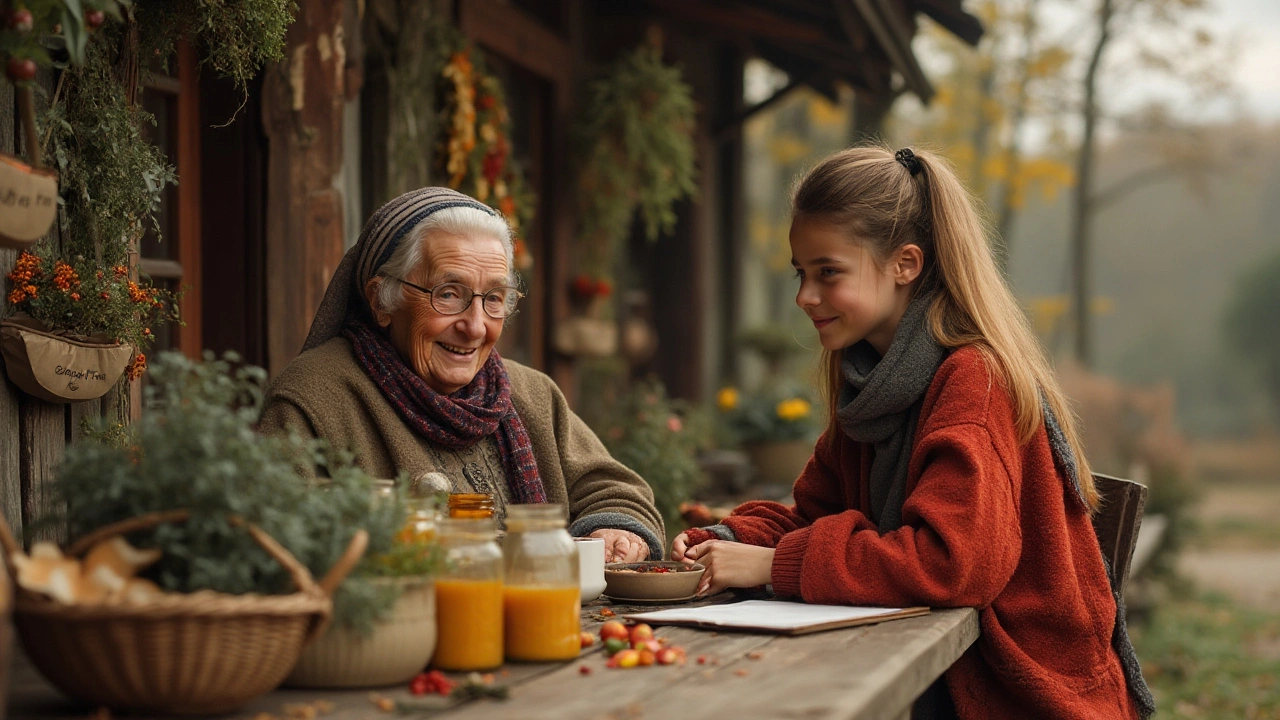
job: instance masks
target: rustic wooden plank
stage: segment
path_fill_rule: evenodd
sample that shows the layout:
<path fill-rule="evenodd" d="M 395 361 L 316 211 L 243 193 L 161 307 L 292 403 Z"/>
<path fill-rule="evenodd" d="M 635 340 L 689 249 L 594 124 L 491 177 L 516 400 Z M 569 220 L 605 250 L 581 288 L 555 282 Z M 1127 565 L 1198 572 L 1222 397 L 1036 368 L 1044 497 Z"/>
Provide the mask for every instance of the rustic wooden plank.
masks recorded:
<path fill-rule="evenodd" d="M 793 638 L 763 634 L 721 633 L 678 627 L 657 628 L 657 635 L 689 650 L 689 663 L 683 666 L 660 666 L 626 671 L 604 669 L 605 658 L 596 645 L 575 663 L 509 664 L 499 674 L 499 681 L 512 687 L 510 701 L 478 701 L 447 709 L 447 700 L 434 701 L 442 718 L 539 718 L 560 719 L 616 717 L 812 717 L 894 719 L 908 716 L 910 703 L 972 643 L 978 632 L 974 610 L 939 610 L 928 616 Z M 401 687 L 388 689 L 340 691 L 281 689 L 257 699 L 225 720 L 251 720 L 263 712 L 285 718 L 287 706 L 327 701 L 333 705 L 326 720 L 362 720 L 381 717 L 370 700 L 370 693 L 413 704 L 424 703 Z M 33 672 L 25 657 L 17 653 L 9 717 L 79 720 L 86 713 L 64 700 Z M 586 610 L 583 628 L 600 624 Z M 581 666 L 592 669 L 584 677 Z"/>
<path fill-rule="evenodd" d="M 734 664 L 735 680 L 756 681 L 721 683 L 708 691 L 658 695 L 645 707 L 657 718 L 677 708 L 692 718 L 715 712 L 728 716 L 835 718 L 866 720 L 891 720 L 910 708 L 913 701 L 965 652 L 978 636 L 977 614 L 973 609 L 938 610 L 928 615 L 854 629 L 780 639 L 767 647 L 759 661 Z M 757 682 L 761 678 L 786 678 L 786 682 Z M 750 673 L 744 678 L 737 678 L 736 671 L 744 669 Z"/>
<path fill-rule="evenodd" d="M 560 83 L 569 83 L 572 71 L 572 53 L 567 41 L 517 6 L 497 0 L 466 0 L 459 5 L 459 24 L 462 31 L 469 37 L 544 77 L 550 78 Z"/>
<path fill-rule="evenodd" d="M 516 708 L 522 720 L 559 720 L 567 718 L 635 717 L 697 717 L 677 701 L 661 712 L 651 712 L 652 702 L 657 696 L 675 696 L 686 698 L 701 692 L 700 688 L 728 686 L 741 679 L 729 671 L 732 664 L 745 658 L 746 654 L 763 648 L 779 638 L 773 636 L 736 633 L 714 633 L 687 628 L 661 627 L 655 629 L 655 634 L 685 648 L 689 655 L 689 664 L 651 667 L 629 670 L 608 670 L 602 654 L 591 655 L 577 662 L 567 664 L 530 682 L 513 684 L 508 702 L 480 701 L 444 713 L 449 719 L 511 717 Z M 695 660 L 700 656 L 707 658 L 707 664 L 699 666 Z M 580 666 L 589 667 L 590 673 L 583 676 Z M 767 717 L 748 713 L 738 717 Z"/>
<path fill-rule="evenodd" d="M 19 428 L 18 415 L 20 391 L 6 377 L 0 381 L 0 506 L 5 520 L 17 537 L 21 537 L 22 527 L 20 467 L 19 458 Z M 15 107 L 12 85 L 0 82 L 0 151 L 13 153 L 15 149 Z M 7 275 L 12 269 L 18 254 L 16 250 L 0 249 L 0 275 Z M 7 281 L 0 281 L 0 288 L 7 290 Z"/>
<path fill-rule="evenodd" d="M 27 541 L 47 539 L 62 543 L 66 538 L 65 527 L 55 525 L 31 528 L 36 521 L 56 515 L 61 509 L 53 494 L 54 470 L 64 457 L 66 442 L 66 407 L 61 404 L 54 404 L 23 394 L 19 406 L 19 454 L 22 500 L 22 516 L 24 528 L 30 528 Z"/>

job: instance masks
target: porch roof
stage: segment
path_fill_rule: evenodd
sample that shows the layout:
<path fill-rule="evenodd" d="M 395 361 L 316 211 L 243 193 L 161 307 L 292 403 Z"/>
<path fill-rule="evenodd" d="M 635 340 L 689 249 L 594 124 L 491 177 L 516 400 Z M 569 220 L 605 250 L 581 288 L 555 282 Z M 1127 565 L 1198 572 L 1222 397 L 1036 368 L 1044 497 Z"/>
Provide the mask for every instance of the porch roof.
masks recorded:
<path fill-rule="evenodd" d="M 795 80 L 834 98 L 836 81 L 844 81 L 858 91 L 884 96 L 898 91 L 888 84 L 889 68 L 902 77 L 905 88 L 927 103 L 935 92 L 911 49 L 916 13 L 924 13 L 969 44 L 976 44 L 984 32 L 979 19 L 964 11 L 961 0 L 648 0 L 648 4 L 663 16 L 698 25 L 708 34 L 739 43 L 752 55 L 760 57 L 789 74 Z"/>

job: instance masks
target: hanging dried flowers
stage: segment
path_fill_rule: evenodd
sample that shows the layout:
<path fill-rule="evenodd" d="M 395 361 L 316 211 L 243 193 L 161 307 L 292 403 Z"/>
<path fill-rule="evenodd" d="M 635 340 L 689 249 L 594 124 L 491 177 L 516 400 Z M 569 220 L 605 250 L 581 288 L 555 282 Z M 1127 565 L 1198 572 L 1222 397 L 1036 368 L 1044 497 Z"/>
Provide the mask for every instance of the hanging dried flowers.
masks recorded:
<path fill-rule="evenodd" d="M 535 201 L 512 154 L 511 123 L 500 81 L 486 70 L 472 47 L 466 44 L 451 54 L 440 75 L 444 78 L 443 119 L 438 155 L 448 185 L 485 203 L 502 213 L 518 236 L 523 235 L 532 219 Z M 532 258 L 525 243 L 517 239 L 515 250 L 515 266 L 524 272 L 531 268 Z"/>

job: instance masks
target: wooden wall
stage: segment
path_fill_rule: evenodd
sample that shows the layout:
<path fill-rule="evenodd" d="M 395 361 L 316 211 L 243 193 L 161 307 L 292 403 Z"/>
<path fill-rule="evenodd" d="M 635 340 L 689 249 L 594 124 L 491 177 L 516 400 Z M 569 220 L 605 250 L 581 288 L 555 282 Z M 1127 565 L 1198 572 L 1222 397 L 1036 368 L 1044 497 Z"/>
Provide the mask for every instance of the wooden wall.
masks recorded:
<path fill-rule="evenodd" d="M 17 537 L 27 533 L 27 539 L 64 539 L 65 530 L 58 522 L 32 527 L 36 519 L 57 515 L 58 507 L 51 492 L 54 473 L 69 443 L 76 442 L 82 419 L 106 414 L 117 419 L 127 418 L 129 404 L 127 383 L 123 381 L 103 399 L 75 404 L 52 404 L 26 395 L 9 382 L 6 375 L 0 382 L 0 500 L 5 520 Z M 0 82 L 0 150 L 26 158 L 22 135 L 16 131 L 16 113 L 13 88 L 6 82 Z M 10 272 L 19 253 L 14 250 L 0 249 L 0 276 Z M 45 98 L 52 94 L 52 76 L 43 70 L 38 79 L 46 88 Z M 58 228 L 56 223 L 48 239 L 58 243 Z M 7 278 L 2 284 L 7 295 Z M 37 114 L 44 109 L 38 103 Z"/>

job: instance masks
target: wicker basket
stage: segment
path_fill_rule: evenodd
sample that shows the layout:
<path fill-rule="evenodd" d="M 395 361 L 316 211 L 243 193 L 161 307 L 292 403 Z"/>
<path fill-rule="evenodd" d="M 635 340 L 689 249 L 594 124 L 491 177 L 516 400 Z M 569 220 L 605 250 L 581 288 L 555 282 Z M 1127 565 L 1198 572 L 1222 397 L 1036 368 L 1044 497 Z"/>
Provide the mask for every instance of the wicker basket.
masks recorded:
<path fill-rule="evenodd" d="M 245 525 L 247 532 L 290 573 L 298 592 L 284 596 L 232 595 L 205 591 L 188 594 L 167 594 L 144 604 L 65 605 L 17 587 L 14 619 L 23 647 L 37 669 L 62 692 L 84 703 L 120 710 L 170 714 L 210 714 L 227 712 L 276 687 L 290 673 L 304 646 L 326 629 L 332 611 L 331 593 L 364 553 L 368 534 L 358 530 L 347 551 L 319 585 L 295 557 L 255 525 Z M 151 514 L 110 525 L 80 539 L 66 553 L 78 558 L 103 539 L 188 518 L 186 510 Z M 19 549 L 7 527 L 0 527 L 0 538 L 9 554 Z"/>

